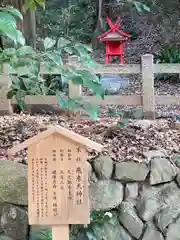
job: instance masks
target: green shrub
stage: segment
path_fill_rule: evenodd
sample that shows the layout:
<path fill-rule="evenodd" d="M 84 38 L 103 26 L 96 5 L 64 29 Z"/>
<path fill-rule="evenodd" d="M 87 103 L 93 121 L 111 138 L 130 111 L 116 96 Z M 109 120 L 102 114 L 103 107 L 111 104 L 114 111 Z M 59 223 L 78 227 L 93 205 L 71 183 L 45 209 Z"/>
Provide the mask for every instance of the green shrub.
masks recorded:
<path fill-rule="evenodd" d="M 158 54 L 155 54 L 155 63 L 180 63 L 180 48 L 174 44 L 163 44 L 160 49 Z M 174 80 L 172 81 L 179 79 L 178 74 L 157 74 L 156 79 L 167 80 Z"/>
<path fill-rule="evenodd" d="M 94 231 L 95 227 L 100 227 L 102 226 L 110 220 L 113 216 L 113 214 L 109 212 L 99 211 L 95 211 L 95 210 L 90 212 L 90 224 L 88 225 L 71 225 L 70 228 L 70 234 L 69 239 L 72 240 L 74 235 L 75 238 L 78 234 L 83 234 L 84 237 L 88 240 L 100 240 L 98 239 L 97 239 Z M 31 235 L 30 240 L 52 240 L 52 234 L 51 230 L 47 229 L 48 230 L 43 230 L 40 232 Z"/>
<path fill-rule="evenodd" d="M 15 45 L 19 44 L 23 45 L 25 44 L 25 40 L 21 32 L 17 29 L 17 25 L 16 22 L 17 18 L 22 20 L 23 17 L 21 13 L 16 9 L 12 7 L 0 7 L 0 33 L 1 33 L 0 37 L 4 36 L 5 37 L 14 42 Z"/>
<path fill-rule="evenodd" d="M 92 38 L 93 32 L 93 28 L 95 13 L 95 9 L 92 5 L 91 2 L 87 0 L 83 0 L 76 3 L 66 8 L 59 6 L 55 6 L 47 7 L 42 13 L 42 9 L 38 10 L 38 16 L 37 14 L 38 19 L 37 23 L 39 35 L 43 37 L 47 36 L 53 36 L 57 37 L 61 36 L 66 37 L 70 37 L 75 39 L 78 41 L 86 43 L 90 43 Z"/>
<path fill-rule="evenodd" d="M 89 54 L 92 50 L 87 46 L 61 37 L 57 40 L 46 37 L 44 41 L 44 49 L 43 53 L 38 53 L 32 48 L 28 46 L 24 46 L 19 48 L 7 48 L 0 53 L 0 62 L 1 66 L 5 61 L 9 66 L 9 72 L 13 71 L 16 76 L 13 81 L 11 89 L 8 93 L 8 99 L 15 97 L 20 107 L 23 109 L 24 105 L 24 100 L 26 95 L 50 95 L 48 94 L 56 95 L 59 105 L 63 108 L 67 108 L 73 111 L 79 111 L 90 114 L 93 119 L 97 117 L 99 107 L 90 103 L 85 98 L 71 99 L 66 97 L 67 92 L 57 86 L 62 78 L 66 81 L 70 79 L 72 80 L 74 84 L 80 84 L 90 89 L 95 95 L 104 97 L 104 91 L 101 86 L 99 79 L 94 73 L 87 70 L 84 70 L 78 67 L 67 65 L 65 60 L 63 58 L 64 54 L 68 54 L 76 56 L 78 59 L 78 64 L 82 67 L 91 67 L 97 65 L 91 58 Z M 61 78 L 55 78 L 54 81 L 49 82 L 45 79 L 43 77 L 40 72 L 40 67 L 43 62 L 45 72 L 52 72 L 52 68 L 55 68 L 58 72 Z"/>
<path fill-rule="evenodd" d="M 180 63 L 180 48 L 174 44 L 166 44 L 162 46 L 158 54 L 155 55 L 156 63 Z"/>

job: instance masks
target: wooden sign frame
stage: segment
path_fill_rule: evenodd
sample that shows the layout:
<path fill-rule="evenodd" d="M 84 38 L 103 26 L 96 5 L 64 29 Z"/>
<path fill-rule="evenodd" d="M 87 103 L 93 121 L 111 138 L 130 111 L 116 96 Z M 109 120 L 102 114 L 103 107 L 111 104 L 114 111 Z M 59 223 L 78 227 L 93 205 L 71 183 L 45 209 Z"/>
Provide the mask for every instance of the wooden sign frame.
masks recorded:
<path fill-rule="evenodd" d="M 86 146 L 100 152 L 103 146 L 92 141 L 77 134 L 62 127 L 53 127 L 22 143 L 8 150 L 8 155 L 12 155 L 17 152 L 26 148 L 28 148 L 28 209 L 29 225 L 52 225 L 52 230 L 53 240 L 59 239 L 60 235 L 64 239 L 69 239 L 69 224 L 86 224 L 90 223 L 90 212 L 88 186 L 88 171 L 86 162 L 87 158 L 87 153 Z"/>

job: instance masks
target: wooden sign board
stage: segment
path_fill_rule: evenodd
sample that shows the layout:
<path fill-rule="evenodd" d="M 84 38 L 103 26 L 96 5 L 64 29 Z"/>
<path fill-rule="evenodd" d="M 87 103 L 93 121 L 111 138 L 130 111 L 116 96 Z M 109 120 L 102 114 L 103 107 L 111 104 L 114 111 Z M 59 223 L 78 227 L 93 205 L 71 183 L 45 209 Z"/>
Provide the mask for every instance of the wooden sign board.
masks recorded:
<path fill-rule="evenodd" d="M 32 145 L 28 148 L 28 181 L 29 221 L 30 225 L 37 224 L 47 225 L 72 224 L 79 224 L 84 223 L 88 224 L 90 222 L 89 209 L 88 180 L 88 172 L 87 165 L 85 164 L 87 157 L 87 153 L 85 148 L 71 141 L 56 133 L 54 133 L 36 144 Z"/>
<path fill-rule="evenodd" d="M 90 220 L 89 196 L 88 191 L 88 171 L 86 162 L 87 156 L 86 146 L 100 152 L 103 146 L 92 141 L 62 127 L 54 127 L 35 136 L 9 150 L 7 154 L 11 155 L 25 148 L 28 148 L 28 201 L 29 223 L 31 225 L 52 225 L 53 239 L 55 240 L 60 238 L 59 234 L 66 239 L 68 238 L 68 224 L 88 224 Z"/>

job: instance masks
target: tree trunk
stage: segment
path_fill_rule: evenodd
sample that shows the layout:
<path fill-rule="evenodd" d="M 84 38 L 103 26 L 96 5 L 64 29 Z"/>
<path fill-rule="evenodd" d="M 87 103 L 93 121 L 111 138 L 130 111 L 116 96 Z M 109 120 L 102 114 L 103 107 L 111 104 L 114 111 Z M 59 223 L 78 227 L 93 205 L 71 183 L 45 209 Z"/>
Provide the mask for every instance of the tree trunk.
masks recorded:
<path fill-rule="evenodd" d="M 98 40 L 97 37 L 99 33 L 102 29 L 102 10 L 103 0 L 98 0 L 96 6 L 96 13 L 93 30 L 94 31 L 92 39 L 92 48 L 95 49 L 96 49 L 98 44 Z"/>
<path fill-rule="evenodd" d="M 23 28 L 24 36 L 26 41 L 26 45 L 28 45 L 34 48 L 36 48 L 36 17 L 35 10 L 31 8 L 29 9 L 28 9 L 24 15 Z"/>

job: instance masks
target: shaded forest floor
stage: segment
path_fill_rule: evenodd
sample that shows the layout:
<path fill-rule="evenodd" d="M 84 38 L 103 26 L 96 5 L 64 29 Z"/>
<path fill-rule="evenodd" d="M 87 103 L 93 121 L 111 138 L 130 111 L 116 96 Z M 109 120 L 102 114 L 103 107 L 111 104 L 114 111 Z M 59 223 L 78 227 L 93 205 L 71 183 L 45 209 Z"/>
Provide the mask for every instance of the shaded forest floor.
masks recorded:
<path fill-rule="evenodd" d="M 54 125 L 64 127 L 101 144 L 104 145 L 103 154 L 111 156 L 115 162 L 133 160 L 139 162 L 144 161 L 143 153 L 150 150 L 164 150 L 173 157 L 177 154 L 180 154 L 180 125 L 174 125 L 166 120 L 158 120 L 154 121 L 144 120 L 131 120 L 125 128 L 121 129 L 119 125 L 121 119 L 110 117 L 103 117 L 100 119 L 95 121 L 86 117 L 75 118 L 59 115 L 37 115 L 19 114 L 21 115 L 7 116 L 0 117 L 0 158 L 3 159 L 7 158 L 6 150 L 19 143 L 41 132 Z M 26 151 L 21 151 L 15 156 L 14 161 L 21 162 L 27 164 L 27 155 Z M 92 158 L 98 154 L 93 151 L 89 150 L 89 158 Z"/>

